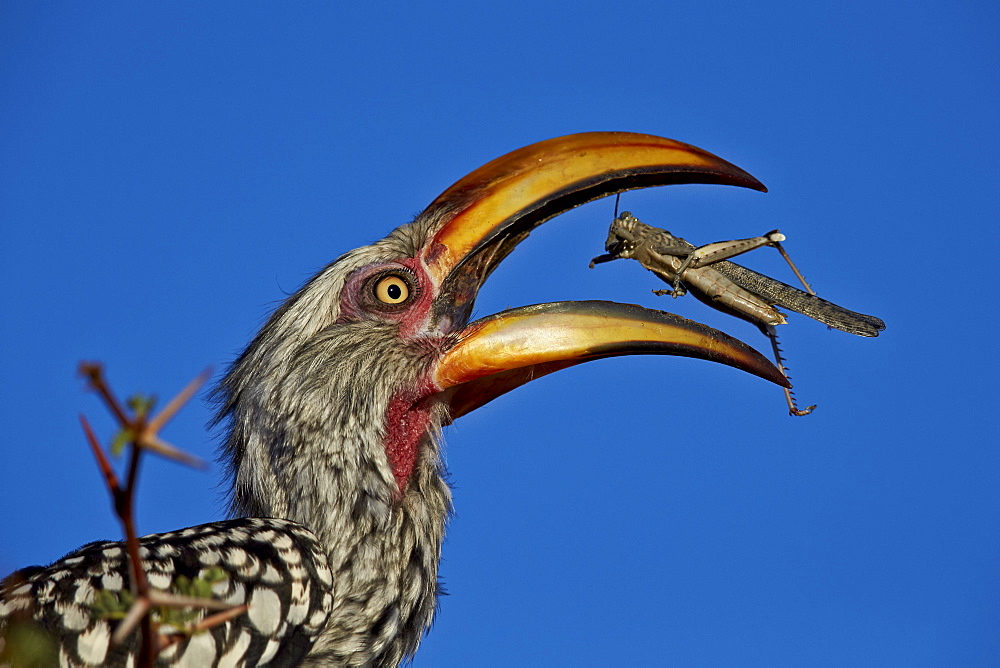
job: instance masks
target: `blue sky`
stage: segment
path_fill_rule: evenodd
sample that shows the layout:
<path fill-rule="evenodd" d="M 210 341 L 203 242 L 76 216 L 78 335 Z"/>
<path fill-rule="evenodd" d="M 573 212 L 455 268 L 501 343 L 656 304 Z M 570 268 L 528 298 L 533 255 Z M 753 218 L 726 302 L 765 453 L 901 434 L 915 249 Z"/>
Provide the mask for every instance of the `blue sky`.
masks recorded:
<path fill-rule="evenodd" d="M 782 229 L 791 253 L 821 296 L 887 321 L 878 340 L 855 338 L 793 314 L 781 337 L 801 402 L 820 404 L 810 418 L 789 418 L 778 389 L 728 368 L 681 358 L 628 358 L 593 363 L 539 380 L 458 421 L 446 434 L 456 504 L 441 571 L 449 593 L 414 665 L 994 665 L 1000 661 L 1000 505 L 994 299 L 998 204 L 1000 10 L 995 3 L 630 3 L 617 10 L 606 3 L 434 3 L 395 8 L 367 3 L 174 3 L 152 6 L 109 2 L 0 4 L 0 241 L 3 461 L 0 482 L 0 573 L 56 558 L 81 543 L 120 535 L 76 419 L 82 411 L 108 436 L 112 425 L 74 374 L 79 359 L 102 360 L 118 390 L 172 394 L 205 366 L 223 369 L 278 302 L 325 263 L 408 220 L 455 180 L 493 157 L 537 140 L 586 130 L 631 130 L 667 136 L 703 147 L 750 171 L 770 188 L 768 195 L 720 186 L 677 186 L 626 194 L 621 207 L 700 244 Z M 631 262 L 586 269 L 601 248 L 614 203 L 603 199 L 540 227 L 491 278 L 477 305 L 481 315 L 510 306 L 567 299 L 611 299 L 657 307 L 712 324 L 766 351 L 766 341 L 752 326 L 710 311 L 693 299 L 654 298 L 655 278 Z M 161 531 L 223 518 L 218 467 L 205 474 L 152 458 L 145 463 L 139 499 L 140 531 Z M 216 443 L 205 427 L 211 408 L 198 400 L 166 430 L 168 440 L 210 459 Z M 776 253 L 764 249 L 745 259 L 749 266 L 791 280 Z"/>

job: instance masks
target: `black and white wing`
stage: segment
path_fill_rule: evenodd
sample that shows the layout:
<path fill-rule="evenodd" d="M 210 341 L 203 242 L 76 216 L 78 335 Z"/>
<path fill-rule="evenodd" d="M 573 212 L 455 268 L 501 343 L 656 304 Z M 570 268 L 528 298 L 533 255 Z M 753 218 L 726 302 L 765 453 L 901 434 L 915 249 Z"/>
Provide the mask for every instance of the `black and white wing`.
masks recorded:
<path fill-rule="evenodd" d="M 152 588 L 170 592 L 180 575 L 191 580 L 213 572 L 212 596 L 231 605 L 249 604 L 248 612 L 207 631 L 195 634 L 162 651 L 157 665 L 216 666 L 293 666 L 303 660 L 326 625 L 332 605 L 332 577 L 325 554 L 311 532 L 295 522 L 277 519 L 244 518 L 207 524 L 140 539 L 143 565 Z M 18 627 L 40 629 L 51 641 L 46 650 L 45 665 L 96 666 L 134 666 L 140 635 L 137 629 L 118 647 L 109 643 L 117 621 L 101 618 L 93 609 L 98 590 L 117 594 L 130 588 L 125 548 L 121 542 L 99 542 L 86 545 L 49 566 L 19 570 L 0 583 L 0 665 L 18 665 L 18 660 L 11 656 L 13 633 Z M 194 622 L 212 612 L 192 612 Z M 163 625 L 159 632 L 171 633 L 170 625 Z"/>

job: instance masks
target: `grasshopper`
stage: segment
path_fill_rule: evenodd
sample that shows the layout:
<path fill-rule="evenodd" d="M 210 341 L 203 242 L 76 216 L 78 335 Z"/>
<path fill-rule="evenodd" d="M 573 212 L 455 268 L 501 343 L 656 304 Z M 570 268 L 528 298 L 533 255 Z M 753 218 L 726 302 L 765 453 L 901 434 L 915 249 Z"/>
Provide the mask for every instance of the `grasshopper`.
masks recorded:
<path fill-rule="evenodd" d="M 612 222 L 605 247 L 607 254 L 593 258 L 590 266 L 621 258 L 635 259 L 672 287 L 654 291 L 655 294 L 678 297 L 690 292 L 698 299 L 709 306 L 757 325 L 770 340 L 776 364 L 788 378 L 787 368 L 778 343 L 775 326 L 786 323 L 785 316 L 775 307 L 780 306 L 807 316 L 834 328 L 859 336 L 874 337 L 886 327 L 880 318 L 851 311 L 818 297 L 795 266 L 781 244 L 786 238 L 777 229 L 759 237 L 713 243 L 698 247 L 663 229 L 644 224 L 628 212 L 624 212 Z M 780 252 L 804 286 L 806 292 L 726 260 L 763 246 L 772 246 Z M 784 389 L 790 415 L 808 415 L 816 406 L 798 409 L 793 392 Z"/>

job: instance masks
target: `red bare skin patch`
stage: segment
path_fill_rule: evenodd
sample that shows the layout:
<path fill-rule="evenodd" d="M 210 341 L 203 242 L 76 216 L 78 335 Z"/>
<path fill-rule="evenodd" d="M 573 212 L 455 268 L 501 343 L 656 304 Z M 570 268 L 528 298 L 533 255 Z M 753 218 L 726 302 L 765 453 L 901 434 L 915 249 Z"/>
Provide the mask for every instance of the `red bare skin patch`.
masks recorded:
<path fill-rule="evenodd" d="M 392 398 L 386 412 L 386 435 L 385 450 L 398 485 L 400 496 L 402 496 L 419 455 L 420 442 L 426 433 L 430 420 L 430 410 L 426 403 L 418 400 L 412 393 L 404 392 L 396 395 Z"/>
<path fill-rule="evenodd" d="M 405 344 L 428 348 L 428 353 L 439 352 L 443 337 L 426 337 L 431 308 L 439 287 L 434 285 L 420 261 L 414 258 L 404 258 L 393 262 L 370 265 L 359 270 L 350 276 L 341 296 L 341 310 L 338 322 L 375 318 L 399 324 L 399 338 Z M 385 413 L 385 451 L 402 497 L 420 454 L 419 449 L 430 423 L 432 406 L 423 400 L 438 389 L 426 378 L 414 388 L 398 391 L 391 399 Z M 371 289 L 370 278 L 381 272 L 392 271 L 394 267 L 404 267 L 410 271 L 415 284 L 413 288 L 416 292 L 413 299 L 402 309 L 384 311 L 373 306 L 369 296 L 363 291 Z"/>
<path fill-rule="evenodd" d="M 433 285 L 421 263 L 415 258 L 405 258 L 398 263 L 412 270 L 416 276 L 421 288 L 419 299 L 407 309 L 401 323 L 400 336 L 406 338 L 413 337 L 425 329 L 428 318 L 434 298 L 437 296 L 438 286 Z"/>

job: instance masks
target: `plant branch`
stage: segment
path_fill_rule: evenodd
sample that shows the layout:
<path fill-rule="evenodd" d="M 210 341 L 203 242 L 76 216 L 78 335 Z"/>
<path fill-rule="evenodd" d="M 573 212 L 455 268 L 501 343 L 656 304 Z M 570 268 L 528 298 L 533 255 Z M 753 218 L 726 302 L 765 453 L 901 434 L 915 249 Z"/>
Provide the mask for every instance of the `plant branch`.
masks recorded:
<path fill-rule="evenodd" d="M 159 635 L 151 615 L 153 608 L 200 608 L 221 611 L 204 618 L 191 627 L 191 632 L 206 630 L 230 620 L 247 610 L 247 605 L 233 606 L 215 599 L 176 595 L 151 588 L 142 563 L 140 543 L 136 529 L 134 502 L 142 453 L 145 449 L 190 465 L 205 468 L 205 462 L 161 440 L 158 433 L 208 379 L 210 371 L 206 369 L 170 401 L 155 417 L 148 419 L 145 405 L 129 411 L 114 394 L 104 376 L 102 365 L 95 363 L 82 363 L 79 368 L 89 386 L 103 401 L 122 429 L 120 438 L 126 439 L 129 447 L 129 459 L 124 487 L 85 417 L 80 416 L 81 424 L 113 501 L 114 508 L 124 531 L 130 578 L 130 588 L 135 599 L 113 634 L 112 642 L 119 645 L 139 626 L 142 631 L 137 666 L 151 668 L 162 649 L 178 641 L 184 634 Z"/>

